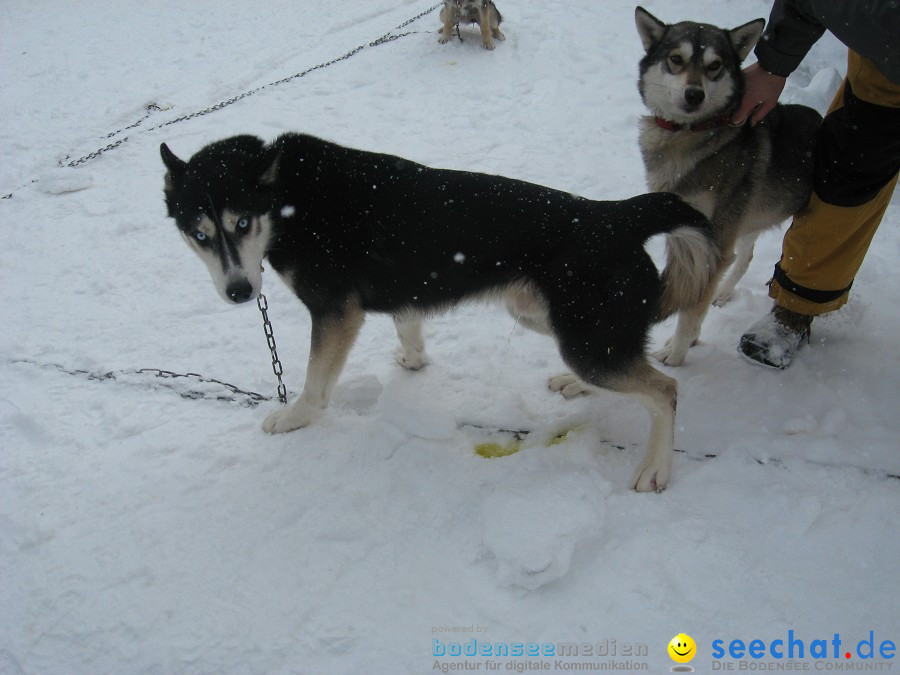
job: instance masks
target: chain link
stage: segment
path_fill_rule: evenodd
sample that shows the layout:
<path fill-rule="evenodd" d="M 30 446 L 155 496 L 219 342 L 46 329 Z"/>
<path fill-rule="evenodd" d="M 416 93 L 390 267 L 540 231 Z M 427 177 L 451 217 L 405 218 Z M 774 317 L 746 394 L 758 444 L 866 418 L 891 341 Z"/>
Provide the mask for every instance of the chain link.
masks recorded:
<path fill-rule="evenodd" d="M 145 108 L 146 112 L 145 115 L 136 121 L 116 131 L 110 133 L 106 135 L 106 138 L 110 139 L 128 130 L 139 126 L 155 112 L 159 112 L 169 110 L 173 106 L 162 107 L 155 103 L 150 103 Z"/>
<path fill-rule="evenodd" d="M 267 300 L 264 294 L 260 293 L 257 299 L 257 303 L 261 313 L 263 322 L 264 330 L 271 355 L 273 372 L 276 376 L 278 383 L 277 391 L 279 401 L 283 404 L 287 404 L 287 395 L 286 388 L 282 380 L 283 368 L 278 355 L 272 326 L 267 313 L 268 305 Z"/>

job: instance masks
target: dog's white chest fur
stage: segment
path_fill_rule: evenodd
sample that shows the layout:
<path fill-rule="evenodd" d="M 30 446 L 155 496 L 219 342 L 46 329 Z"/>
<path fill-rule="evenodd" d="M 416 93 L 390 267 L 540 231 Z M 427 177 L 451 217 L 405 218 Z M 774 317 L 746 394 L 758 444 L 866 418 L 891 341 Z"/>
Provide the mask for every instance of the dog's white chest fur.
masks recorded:
<path fill-rule="evenodd" d="M 674 133 L 658 126 L 652 117 L 642 119 L 639 143 L 646 171 L 648 188 L 652 191 L 672 192 L 677 194 L 708 218 L 712 218 L 716 205 L 716 190 L 712 185 L 707 189 L 693 184 L 691 178 L 698 164 L 716 152 L 720 143 L 713 143 L 708 135 L 702 132 Z"/>
<path fill-rule="evenodd" d="M 677 192 L 680 184 L 684 178 L 690 175 L 700 158 L 693 148 L 694 143 L 689 134 L 677 134 L 659 127 L 651 117 L 642 119 L 639 143 L 646 170 L 648 187 L 654 191 L 662 191 Z"/>

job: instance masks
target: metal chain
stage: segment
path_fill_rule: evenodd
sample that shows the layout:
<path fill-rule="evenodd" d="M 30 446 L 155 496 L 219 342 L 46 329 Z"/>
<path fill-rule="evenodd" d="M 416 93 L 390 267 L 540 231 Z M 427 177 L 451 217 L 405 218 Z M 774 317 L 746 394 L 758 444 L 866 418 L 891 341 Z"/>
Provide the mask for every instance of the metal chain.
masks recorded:
<path fill-rule="evenodd" d="M 434 5 L 405 21 L 372 42 L 360 45 L 341 56 L 292 75 L 252 89 L 210 106 L 145 129 L 147 133 L 212 113 L 258 93 L 265 89 L 285 84 L 313 72 L 333 65 L 348 59 L 366 48 L 374 47 L 394 41 L 409 35 L 428 31 L 410 31 L 396 35 L 392 33 L 418 20 L 441 6 L 442 2 Z M 69 161 L 69 155 L 59 161 L 58 166 L 73 168 L 84 164 L 118 147 L 129 140 L 128 135 L 117 141 L 79 158 Z M 147 109 L 147 114 L 136 122 L 106 136 L 111 138 L 127 130 L 136 128 L 154 112 L 161 109 L 152 103 Z M 11 193 L 3 196 L 4 199 L 12 197 Z"/>
<path fill-rule="evenodd" d="M 208 399 L 213 398 L 221 401 L 236 402 L 247 407 L 254 407 L 261 402 L 273 400 L 272 398 L 255 392 L 241 389 L 234 385 L 214 378 L 205 377 L 196 373 L 179 374 L 168 370 L 144 368 L 132 372 L 139 374 L 149 374 L 161 379 L 169 379 L 188 378 L 202 383 L 219 385 L 230 391 L 233 395 L 246 397 L 246 401 L 240 402 L 233 396 L 218 395 L 213 397 L 199 391 L 194 390 L 180 393 L 183 398 L 198 399 Z M 129 370 L 122 372 L 128 374 Z M 110 372 L 104 375 L 112 375 Z M 108 379 L 115 379 L 114 376 Z"/>
<path fill-rule="evenodd" d="M 32 360 L 21 359 L 9 361 L 12 363 L 20 363 L 42 368 L 50 368 L 69 375 L 81 377 L 93 381 L 117 381 L 118 378 L 139 375 L 149 375 L 159 379 L 183 379 L 204 384 L 213 384 L 225 388 L 231 395 L 219 394 L 198 389 L 185 389 L 165 384 L 160 386 L 176 391 L 183 399 L 199 400 L 203 399 L 237 403 L 245 407 L 256 407 L 259 403 L 272 400 L 272 398 L 255 392 L 242 389 L 232 384 L 213 378 L 205 377 L 196 373 L 178 373 L 168 370 L 152 368 L 99 372 L 80 369 L 70 369 L 56 363 L 47 363 L 43 364 Z"/>
<path fill-rule="evenodd" d="M 155 112 L 161 112 L 171 109 L 171 106 L 162 107 L 155 103 L 150 103 L 145 108 L 146 112 L 145 115 L 136 121 L 116 131 L 110 133 L 106 135 L 106 138 L 110 139 L 128 130 L 139 126 Z"/>
<path fill-rule="evenodd" d="M 277 389 L 279 401 L 283 404 L 287 404 L 287 395 L 286 388 L 282 380 L 283 368 L 278 355 L 272 325 L 269 319 L 267 311 L 268 307 L 266 296 L 261 292 L 257 299 L 257 303 L 261 313 L 263 322 L 264 330 L 271 355 L 273 371 L 278 381 L 278 385 Z"/>

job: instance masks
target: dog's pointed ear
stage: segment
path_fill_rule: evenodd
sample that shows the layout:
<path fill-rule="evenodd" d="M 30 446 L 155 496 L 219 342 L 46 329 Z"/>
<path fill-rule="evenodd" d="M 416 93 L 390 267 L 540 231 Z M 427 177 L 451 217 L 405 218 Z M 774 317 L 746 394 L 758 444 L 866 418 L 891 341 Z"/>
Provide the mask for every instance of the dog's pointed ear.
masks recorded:
<path fill-rule="evenodd" d="M 179 175 L 184 172 L 187 165 L 187 163 L 176 156 L 168 147 L 165 143 L 162 143 L 160 147 L 160 153 L 164 164 L 171 173 L 175 175 Z"/>
<path fill-rule="evenodd" d="M 761 36 L 765 25 L 765 20 L 760 18 L 728 31 L 729 38 L 732 45 L 742 61 L 747 57 Z"/>
<path fill-rule="evenodd" d="M 164 179 L 164 190 L 168 192 L 173 191 L 173 178 L 176 179 L 182 175 L 186 169 L 187 163 L 176 156 L 168 147 L 164 142 L 160 147 L 160 152 L 163 162 L 168 170 Z"/>
<path fill-rule="evenodd" d="M 635 10 L 635 21 L 638 32 L 642 41 L 645 51 L 649 52 L 652 47 L 660 41 L 668 26 L 651 14 L 641 6 L 637 6 Z"/>
<path fill-rule="evenodd" d="M 273 161 L 260 176 L 258 182 L 260 185 L 267 186 L 271 186 L 277 181 L 279 165 L 281 157 L 281 152 L 279 149 L 275 154 Z"/>

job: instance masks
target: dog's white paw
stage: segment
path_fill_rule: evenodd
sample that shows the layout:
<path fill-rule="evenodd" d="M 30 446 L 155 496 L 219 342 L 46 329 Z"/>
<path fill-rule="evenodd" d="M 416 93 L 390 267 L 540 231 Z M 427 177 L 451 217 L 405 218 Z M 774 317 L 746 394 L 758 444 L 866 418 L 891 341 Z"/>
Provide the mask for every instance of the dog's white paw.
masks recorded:
<path fill-rule="evenodd" d="M 722 294 L 715 298 L 712 304 L 715 306 L 720 308 L 723 307 L 731 300 L 732 296 L 731 292 L 727 292 Z"/>
<path fill-rule="evenodd" d="M 570 399 L 582 395 L 592 393 L 593 390 L 591 386 L 585 383 L 572 373 L 563 373 L 550 377 L 548 385 L 551 390 L 559 393 L 565 398 Z"/>
<path fill-rule="evenodd" d="M 678 353 L 667 346 L 662 349 L 651 353 L 654 358 L 668 366 L 676 367 L 682 365 L 685 357 L 687 353 Z"/>
<path fill-rule="evenodd" d="M 632 488 L 638 492 L 662 492 L 666 487 L 671 474 L 671 467 L 654 464 L 645 461 L 638 469 L 632 481 Z"/>
<path fill-rule="evenodd" d="M 488 50 L 494 50 L 495 48 L 495 44 L 490 40 L 484 40 L 483 43 L 484 48 Z"/>
<path fill-rule="evenodd" d="M 439 37 L 438 42 L 441 44 L 445 44 L 449 41 L 451 37 L 450 35 L 445 35 L 442 31 L 439 33 Z"/>
<path fill-rule="evenodd" d="M 396 350 L 395 355 L 395 359 L 398 364 L 404 368 L 410 370 L 419 370 L 427 364 L 427 357 L 423 351 L 413 350 L 405 350 L 401 347 Z"/>
<path fill-rule="evenodd" d="M 286 433 L 310 425 L 321 416 L 323 411 L 298 402 L 290 406 L 279 409 L 267 416 L 263 423 L 263 430 L 269 433 Z"/>
<path fill-rule="evenodd" d="M 662 349 L 651 353 L 654 358 L 668 366 L 677 367 L 682 365 L 689 349 L 689 348 L 698 344 L 699 340 L 694 340 L 690 342 L 683 342 L 676 337 L 678 336 L 673 336 L 666 341 Z"/>

